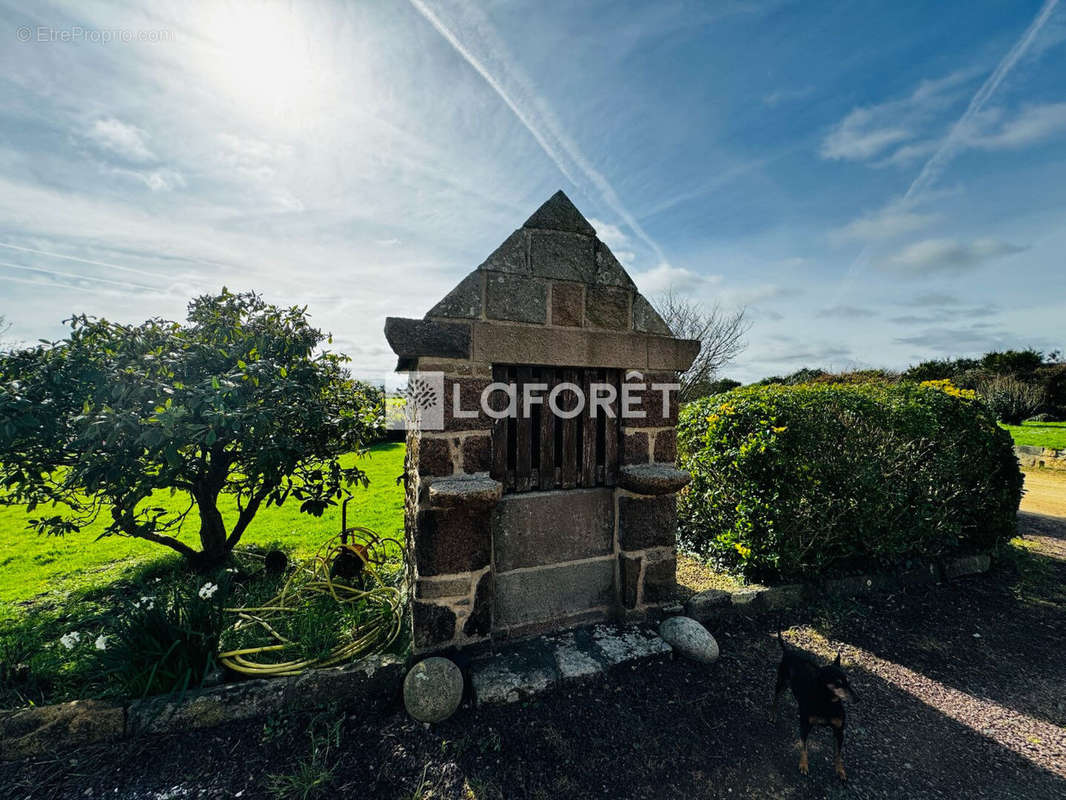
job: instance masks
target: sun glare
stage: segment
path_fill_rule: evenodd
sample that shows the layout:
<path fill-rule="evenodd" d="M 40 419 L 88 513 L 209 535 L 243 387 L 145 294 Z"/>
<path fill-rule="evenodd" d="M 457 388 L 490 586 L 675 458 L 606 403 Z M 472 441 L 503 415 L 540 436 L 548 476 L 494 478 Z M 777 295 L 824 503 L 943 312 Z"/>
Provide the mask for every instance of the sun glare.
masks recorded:
<path fill-rule="evenodd" d="M 213 9 L 208 24 L 212 45 L 208 68 L 214 83 L 240 109 L 260 119 L 288 124 L 303 122 L 320 111 L 330 98 L 328 83 L 336 72 L 334 66 L 327 63 L 327 50 L 317 41 L 307 21 L 295 8 L 272 4 L 221 4 Z"/>

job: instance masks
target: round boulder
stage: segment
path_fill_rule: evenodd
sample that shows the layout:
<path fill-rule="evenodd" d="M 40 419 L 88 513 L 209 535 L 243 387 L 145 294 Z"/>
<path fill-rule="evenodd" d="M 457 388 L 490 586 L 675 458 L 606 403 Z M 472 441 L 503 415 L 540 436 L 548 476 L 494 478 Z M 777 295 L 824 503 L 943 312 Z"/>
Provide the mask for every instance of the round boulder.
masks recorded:
<path fill-rule="evenodd" d="M 455 712 L 462 700 L 464 681 L 461 671 L 455 663 L 443 657 L 430 657 L 420 662 L 410 670 L 404 680 L 403 692 L 406 711 L 415 719 L 422 722 L 433 723 L 445 720 Z"/>
<path fill-rule="evenodd" d="M 663 620 L 659 628 L 659 634 L 678 654 L 695 661 L 703 663 L 712 663 L 719 658 L 719 647 L 713 636 L 697 620 L 684 616 L 673 616 Z"/>

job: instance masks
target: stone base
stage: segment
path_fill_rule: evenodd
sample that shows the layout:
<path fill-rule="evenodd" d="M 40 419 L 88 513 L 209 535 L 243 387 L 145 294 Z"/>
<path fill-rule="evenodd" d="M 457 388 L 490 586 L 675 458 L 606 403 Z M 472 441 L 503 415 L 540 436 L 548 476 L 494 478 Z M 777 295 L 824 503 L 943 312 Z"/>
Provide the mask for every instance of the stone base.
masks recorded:
<path fill-rule="evenodd" d="M 527 640 L 471 664 L 470 677 L 476 704 L 510 703 L 529 698 L 565 682 L 589 679 L 615 667 L 668 660 L 673 650 L 651 630 L 642 627 L 597 625 L 592 627 Z"/>

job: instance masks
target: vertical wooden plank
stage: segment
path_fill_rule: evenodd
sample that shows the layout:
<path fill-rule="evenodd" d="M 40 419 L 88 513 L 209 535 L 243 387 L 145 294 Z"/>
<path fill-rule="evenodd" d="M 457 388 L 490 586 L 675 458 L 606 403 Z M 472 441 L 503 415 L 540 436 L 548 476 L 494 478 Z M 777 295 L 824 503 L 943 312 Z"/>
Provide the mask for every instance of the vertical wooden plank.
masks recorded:
<path fill-rule="evenodd" d="M 544 491 L 554 489 L 556 485 L 555 440 L 555 430 L 556 418 L 548 404 L 548 397 L 556 381 L 556 369 L 545 366 L 542 370 L 541 382 L 547 385 L 544 395 L 544 401 L 541 416 L 539 488 Z"/>
<path fill-rule="evenodd" d="M 595 377 L 596 371 L 586 368 L 581 371 L 581 385 L 584 398 L 584 409 L 582 415 L 584 419 L 581 448 L 582 452 L 582 468 L 581 485 L 585 487 L 592 487 L 596 485 L 596 444 L 597 420 L 591 416 L 591 386 L 598 381 Z"/>
<path fill-rule="evenodd" d="M 593 421 L 595 428 L 595 454 L 596 458 L 595 467 L 595 486 L 603 486 L 605 482 L 604 442 L 606 413 L 602 407 L 597 406 L 597 415 Z M 601 390 L 606 382 L 609 370 L 598 369 L 593 372 L 593 382 L 598 385 Z"/>
<path fill-rule="evenodd" d="M 620 405 L 617 395 L 620 374 L 618 370 L 607 370 L 606 379 L 616 388 L 616 395 L 609 407 L 611 412 L 605 422 L 605 472 L 604 481 L 606 486 L 614 486 L 617 482 L 620 445 L 620 423 L 618 416 Z"/>
<path fill-rule="evenodd" d="M 493 478 L 501 482 L 506 490 L 513 488 L 509 483 L 508 476 L 507 454 L 508 450 L 508 427 L 507 418 L 493 420 L 492 433 L 492 464 L 490 473 Z M 506 382 L 506 368 L 499 366 L 493 366 L 492 371 L 493 382 Z M 506 404 L 506 400 L 501 393 L 497 392 L 490 399 L 491 407 L 495 410 L 500 410 Z"/>
<path fill-rule="evenodd" d="M 571 417 L 561 420 L 563 432 L 561 475 L 562 488 L 573 488 L 577 483 L 577 451 L 580 444 L 577 439 L 577 418 Z M 576 400 L 571 390 L 567 390 L 560 394 L 558 406 L 568 412 L 573 410 Z M 561 371 L 562 382 L 577 384 L 577 374 L 575 369 L 568 368 Z"/>
<path fill-rule="evenodd" d="M 532 382 L 532 369 L 528 366 L 517 367 L 516 374 L 518 405 L 515 475 L 515 491 L 529 491 L 532 486 L 532 421 L 524 407 L 523 398 L 525 385 Z"/>

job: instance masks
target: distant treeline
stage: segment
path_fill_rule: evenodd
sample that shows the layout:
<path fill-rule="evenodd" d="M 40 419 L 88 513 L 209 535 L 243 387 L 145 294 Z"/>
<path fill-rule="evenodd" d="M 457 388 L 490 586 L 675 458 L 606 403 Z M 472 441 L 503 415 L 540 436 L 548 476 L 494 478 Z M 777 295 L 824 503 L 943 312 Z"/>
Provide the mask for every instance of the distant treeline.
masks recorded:
<path fill-rule="evenodd" d="M 879 369 L 832 372 L 817 368 L 803 368 L 785 376 L 771 376 L 758 381 L 756 385 L 794 385 L 812 383 L 838 384 L 843 383 L 888 383 L 950 380 L 956 387 L 972 390 L 993 410 L 1001 421 L 1015 424 L 1035 415 L 1046 420 L 1066 420 L 1066 360 L 1060 351 L 1045 353 L 1032 349 L 989 352 L 978 358 L 943 359 L 924 361 L 901 372 Z M 718 394 L 740 386 L 740 382 L 727 378 L 706 383 L 706 394 Z"/>

